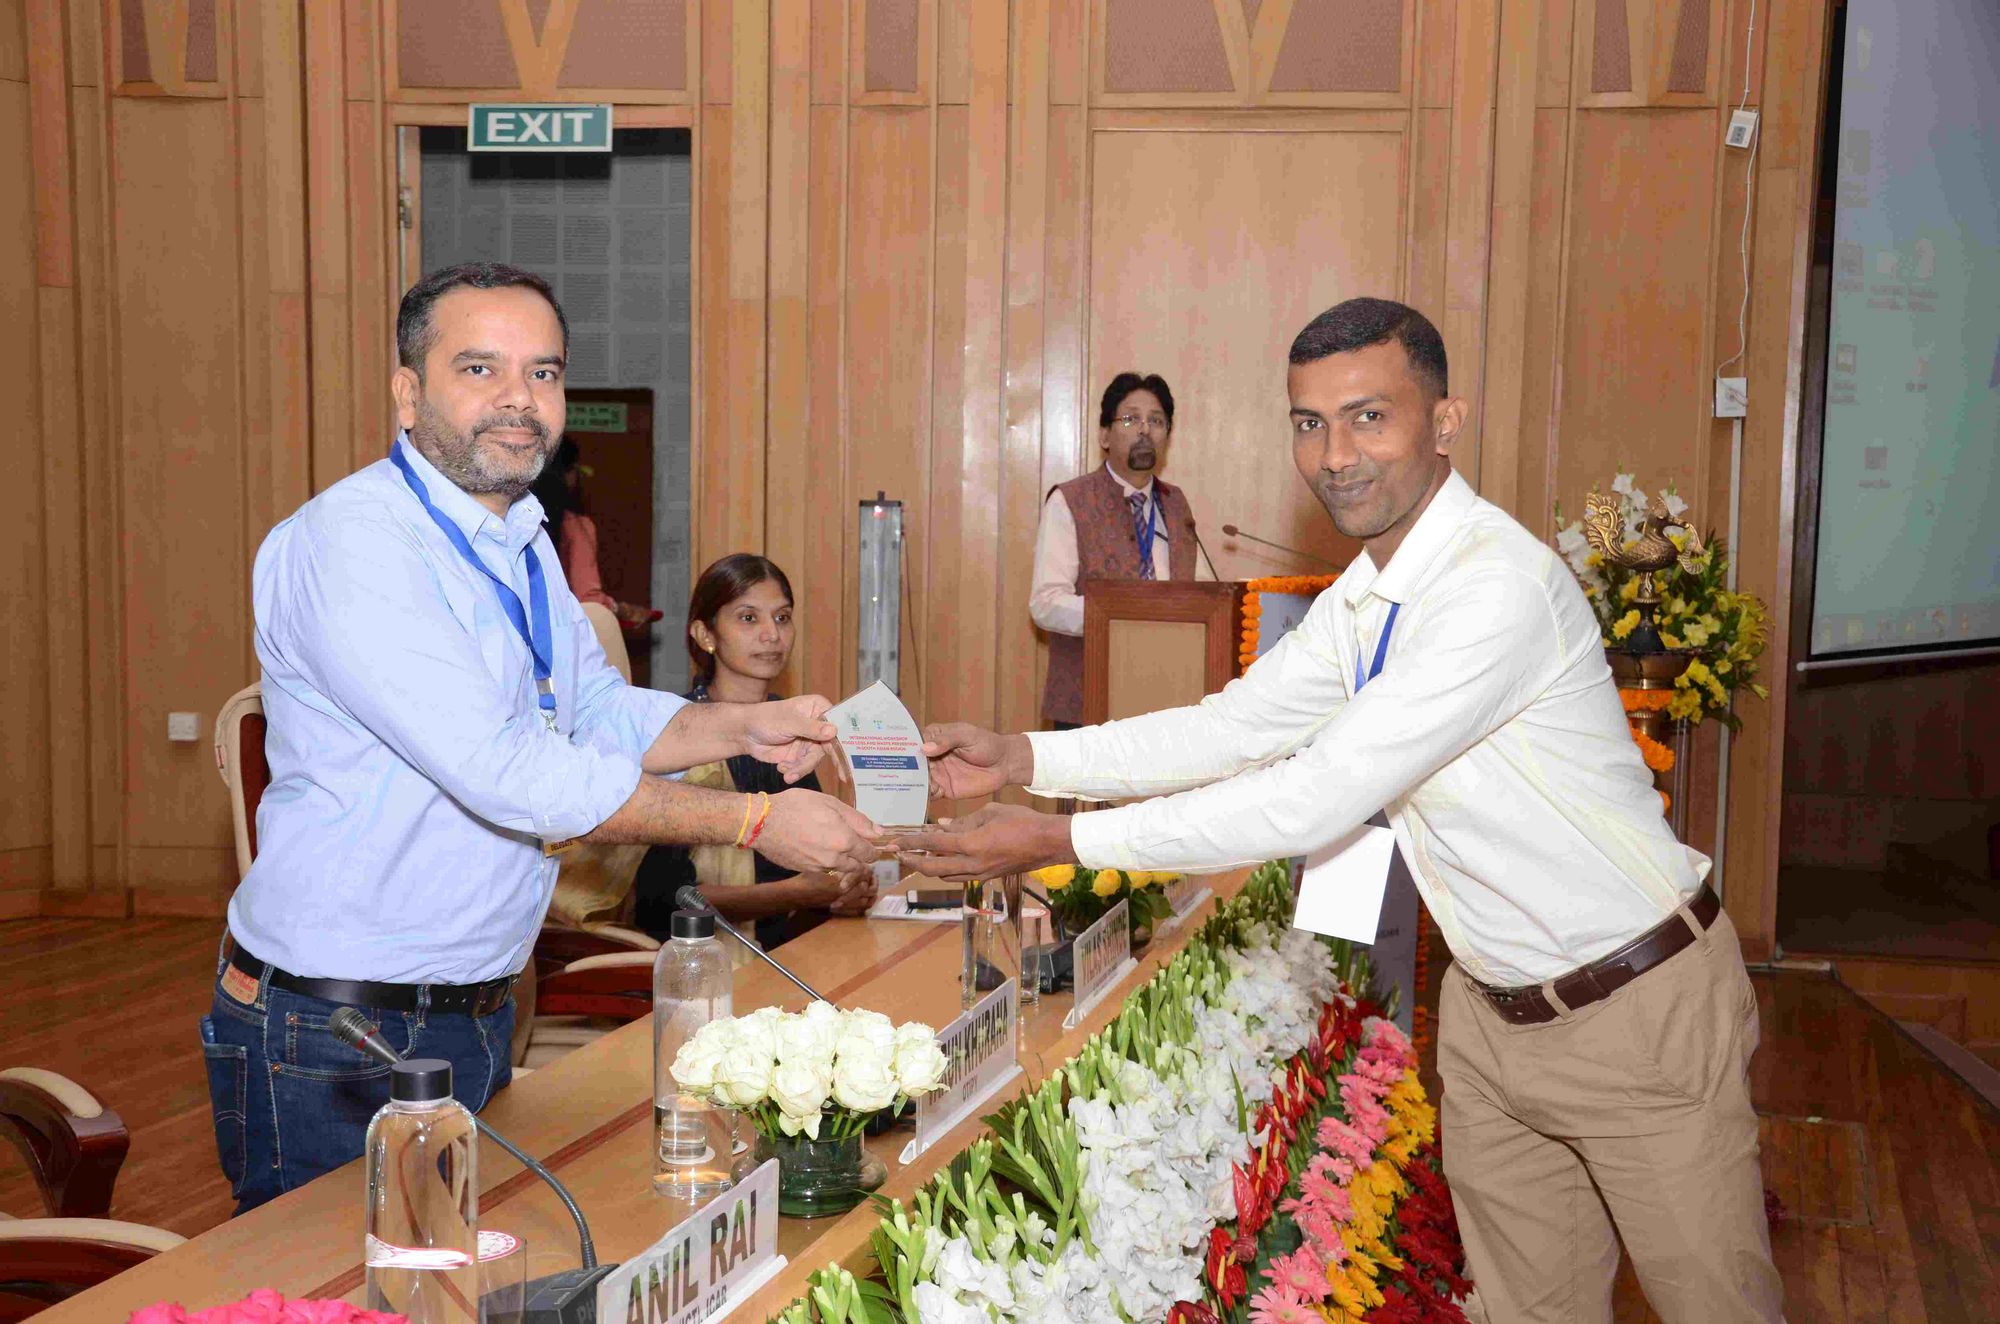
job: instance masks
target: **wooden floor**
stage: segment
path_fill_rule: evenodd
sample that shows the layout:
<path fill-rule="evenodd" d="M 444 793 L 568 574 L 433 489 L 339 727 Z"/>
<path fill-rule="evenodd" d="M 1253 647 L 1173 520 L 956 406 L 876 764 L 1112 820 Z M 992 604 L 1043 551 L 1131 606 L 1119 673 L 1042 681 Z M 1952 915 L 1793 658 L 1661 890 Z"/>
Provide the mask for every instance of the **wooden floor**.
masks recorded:
<path fill-rule="evenodd" d="M 34 1066 L 55 1070 L 80 1082 L 123 1118 L 131 1133 L 131 1148 L 115 1189 L 111 1216 L 192 1236 L 227 1219 L 234 1203 L 218 1166 L 197 1023 L 209 1004 L 220 924 L 213 920 L 105 920 L 41 919 L 0 922 L 0 1066 Z M 0 1144 L 0 1210 L 20 1218 L 45 1213 L 24 1161 L 11 1145 Z"/>
<path fill-rule="evenodd" d="M 1989 1324 L 2000 1316 L 2000 1114 L 1892 1021 L 1828 974 L 1799 971 L 1753 971 L 1763 1037 L 1752 1067 L 1753 1100 L 1761 1116 L 1766 1184 L 1785 1212 L 1772 1226 L 1773 1253 L 1783 1278 L 1788 1324 Z M 1620 1271 L 1613 1316 L 1621 1324 L 1657 1321 L 1627 1264 Z M 1426 1088 L 1438 1097 L 1433 1049 L 1421 1064 Z M 1433 942 L 1430 969 L 1442 973 L 1450 957 L 1440 942 Z M 1435 979 L 1426 1001 L 1436 1009 Z"/>
<path fill-rule="evenodd" d="M 1764 1041 L 1753 1067 L 1753 1090 L 1764 1123 L 1766 1180 L 1787 1211 L 1772 1230 L 1791 1324 L 1847 1321 L 1924 1324 L 2000 1319 L 2000 1116 L 1887 1018 L 1826 976 L 1784 971 L 1757 975 Z M 207 1006 L 217 933 L 213 921 L 22 920 L 0 925 L 0 1064 L 55 1068 L 83 1082 L 124 1116 L 133 1133 L 132 1150 L 117 1188 L 113 1216 L 191 1235 L 225 1219 L 232 1205 L 216 1164 L 195 1021 Z M 0 1211 L 38 1215 L 38 1198 L 17 1155 L 0 1146 Z M 1616 1318 L 1634 1323 L 1653 1319 L 1628 1272 L 1620 1282 Z M 1436 1092 L 1433 1062 L 1424 1062 L 1427 1084 Z M 1438 949 L 1431 968 L 1441 973 L 1448 957 Z"/>

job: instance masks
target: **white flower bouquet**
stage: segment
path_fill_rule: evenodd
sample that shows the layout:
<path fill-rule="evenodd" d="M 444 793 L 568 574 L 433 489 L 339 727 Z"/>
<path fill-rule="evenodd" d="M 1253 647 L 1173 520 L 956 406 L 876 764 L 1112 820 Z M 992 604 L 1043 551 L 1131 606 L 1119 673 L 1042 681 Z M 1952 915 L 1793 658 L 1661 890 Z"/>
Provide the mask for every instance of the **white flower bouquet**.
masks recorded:
<path fill-rule="evenodd" d="M 787 1013 L 771 1008 L 707 1024 L 683 1045 L 669 1069 L 682 1088 L 717 1105 L 741 1110 L 764 1136 L 839 1139 L 858 1135 L 875 1114 L 942 1088 L 947 1063 L 930 1026 L 914 1021 L 899 1026 L 880 1013 L 863 1010 L 845 1011 L 817 1001 L 801 1012 Z"/>

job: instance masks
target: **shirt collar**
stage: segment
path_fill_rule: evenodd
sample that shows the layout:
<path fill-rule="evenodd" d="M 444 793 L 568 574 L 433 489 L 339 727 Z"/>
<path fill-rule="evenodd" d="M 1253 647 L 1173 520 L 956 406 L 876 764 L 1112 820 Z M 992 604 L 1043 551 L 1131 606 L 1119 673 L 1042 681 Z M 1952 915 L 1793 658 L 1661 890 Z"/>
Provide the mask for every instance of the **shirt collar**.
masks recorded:
<path fill-rule="evenodd" d="M 1154 486 L 1152 478 L 1148 477 L 1143 487 L 1136 487 L 1125 480 L 1107 461 L 1104 467 L 1106 472 L 1110 475 L 1128 497 L 1134 494 L 1145 496 L 1150 494 Z"/>
<path fill-rule="evenodd" d="M 544 511 L 531 492 L 514 502 L 504 518 L 495 514 L 436 468 L 410 440 L 407 431 L 399 431 L 396 441 L 415 474 L 423 484 L 433 506 L 462 531 L 469 541 L 482 535 L 516 553 L 533 541 L 544 521 Z"/>
<path fill-rule="evenodd" d="M 1479 497 L 1454 469 L 1394 553 L 1388 566 L 1377 569 L 1365 549 L 1356 560 L 1343 588 L 1343 597 L 1350 608 L 1370 593 L 1391 602 L 1408 603 L 1420 581 L 1455 533 Z"/>

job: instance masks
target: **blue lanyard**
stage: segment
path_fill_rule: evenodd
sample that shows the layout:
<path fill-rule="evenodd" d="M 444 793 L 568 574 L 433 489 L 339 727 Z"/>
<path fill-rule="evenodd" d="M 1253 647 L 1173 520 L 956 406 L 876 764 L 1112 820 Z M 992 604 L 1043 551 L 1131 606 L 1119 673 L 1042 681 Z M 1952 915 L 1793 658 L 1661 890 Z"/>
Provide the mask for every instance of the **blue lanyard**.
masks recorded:
<path fill-rule="evenodd" d="M 551 663 L 553 651 L 548 596 L 542 569 L 531 543 L 525 550 L 533 628 L 516 592 L 480 559 L 459 527 L 437 509 L 403 452 L 401 440 L 392 447 L 391 458 L 428 515 L 467 563 L 482 573 L 494 588 L 504 612 L 530 652 L 533 660 L 539 709 L 550 730 L 557 731 L 557 708 Z"/>
<path fill-rule="evenodd" d="M 1153 546 L 1157 533 L 1159 507 L 1157 497 L 1157 486 L 1149 494 L 1147 499 L 1148 515 L 1147 524 L 1143 533 L 1137 536 L 1138 548 L 1142 565 L 1151 563 Z"/>
<path fill-rule="evenodd" d="M 1380 673 L 1385 661 L 1387 649 L 1400 606 L 1399 603 L 1392 602 L 1384 627 L 1379 637 L 1371 668 L 1364 671 L 1362 660 L 1358 654 L 1355 688 L 1357 695 L 1366 684 Z"/>

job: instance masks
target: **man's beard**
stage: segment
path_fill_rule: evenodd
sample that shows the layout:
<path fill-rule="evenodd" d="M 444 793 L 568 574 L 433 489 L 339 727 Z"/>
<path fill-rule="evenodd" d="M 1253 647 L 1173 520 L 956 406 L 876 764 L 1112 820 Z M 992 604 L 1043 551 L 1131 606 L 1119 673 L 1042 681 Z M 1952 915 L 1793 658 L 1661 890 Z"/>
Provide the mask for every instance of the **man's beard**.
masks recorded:
<path fill-rule="evenodd" d="M 555 450 L 555 441 L 544 424 L 532 416 L 491 414 L 479 418 L 470 433 L 462 433 L 420 396 L 416 403 L 416 420 L 409 432 L 419 451 L 458 487 L 473 495 L 500 494 L 513 501 L 528 493 Z M 509 467 L 512 452 L 497 452 L 480 444 L 482 433 L 503 428 L 525 429 L 533 434 L 539 447 L 530 467 Z"/>
<path fill-rule="evenodd" d="M 1135 445 L 1127 453 L 1127 467 L 1138 472 L 1150 471 L 1156 467 L 1158 457 L 1156 448 L 1149 445 Z"/>

